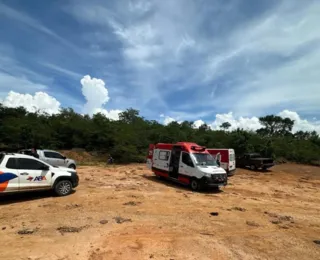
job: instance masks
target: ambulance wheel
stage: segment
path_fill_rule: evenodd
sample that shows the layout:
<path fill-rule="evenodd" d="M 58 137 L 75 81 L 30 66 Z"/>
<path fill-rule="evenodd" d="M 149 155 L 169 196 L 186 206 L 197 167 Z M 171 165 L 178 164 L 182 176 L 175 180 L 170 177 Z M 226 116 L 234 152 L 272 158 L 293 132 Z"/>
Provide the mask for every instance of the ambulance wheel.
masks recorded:
<path fill-rule="evenodd" d="M 202 188 L 201 187 L 199 180 L 198 180 L 194 178 L 192 180 L 191 178 L 190 186 L 193 191 L 198 191 Z"/>

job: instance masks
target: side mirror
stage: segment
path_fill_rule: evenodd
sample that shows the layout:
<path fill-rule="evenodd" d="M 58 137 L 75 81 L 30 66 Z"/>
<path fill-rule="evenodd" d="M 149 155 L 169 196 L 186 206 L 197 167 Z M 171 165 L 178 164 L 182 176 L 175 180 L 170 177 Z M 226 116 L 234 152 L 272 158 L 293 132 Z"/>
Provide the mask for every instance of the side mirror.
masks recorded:
<path fill-rule="evenodd" d="M 63 156 L 63 159 L 66 160 L 68 158 L 65 156 Z"/>

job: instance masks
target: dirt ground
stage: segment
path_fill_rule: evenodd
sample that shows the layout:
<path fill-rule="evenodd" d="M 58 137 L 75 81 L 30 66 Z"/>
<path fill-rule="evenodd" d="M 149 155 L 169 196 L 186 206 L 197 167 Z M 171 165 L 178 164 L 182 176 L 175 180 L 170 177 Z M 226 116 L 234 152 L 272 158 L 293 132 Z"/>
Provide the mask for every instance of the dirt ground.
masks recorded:
<path fill-rule="evenodd" d="M 47 259 L 71 260 L 76 259 L 100 260 L 111 259 L 151 259 L 182 260 L 234 259 L 320 259 L 320 245 L 313 240 L 320 240 L 320 168 L 300 165 L 286 164 L 276 166 L 269 172 L 256 172 L 237 168 L 236 175 L 229 178 L 229 185 L 219 192 L 209 191 L 195 193 L 180 185 L 157 179 L 144 165 L 137 164 L 128 166 L 94 167 L 79 167 L 80 184 L 74 193 L 66 197 L 55 197 L 49 192 L 31 193 L 0 197 L 0 260 L 24 259 L 28 260 Z M 210 215 L 215 212 L 219 215 Z"/>

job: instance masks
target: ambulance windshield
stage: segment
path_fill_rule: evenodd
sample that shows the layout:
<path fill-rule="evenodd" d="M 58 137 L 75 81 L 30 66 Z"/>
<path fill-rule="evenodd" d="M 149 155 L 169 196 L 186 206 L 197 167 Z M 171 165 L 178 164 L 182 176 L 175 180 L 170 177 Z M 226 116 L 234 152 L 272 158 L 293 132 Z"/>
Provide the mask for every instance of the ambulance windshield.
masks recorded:
<path fill-rule="evenodd" d="M 195 160 L 196 165 L 213 166 L 218 166 L 216 161 L 214 157 L 210 154 L 200 153 L 192 153 L 193 156 Z"/>

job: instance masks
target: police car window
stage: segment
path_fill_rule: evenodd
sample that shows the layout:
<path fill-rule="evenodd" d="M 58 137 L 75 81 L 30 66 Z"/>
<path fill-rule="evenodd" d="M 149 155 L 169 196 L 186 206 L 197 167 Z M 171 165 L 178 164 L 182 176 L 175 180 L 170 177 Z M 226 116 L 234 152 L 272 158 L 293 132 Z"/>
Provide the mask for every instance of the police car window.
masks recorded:
<path fill-rule="evenodd" d="M 62 155 L 58 153 L 53 152 L 54 158 L 59 159 L 64 159 Z"/>
<path fill-rule="evenodd" d="M 11 169 L 18 169 L 15 158 L 9 158 L 6 165 L 6 168 Z"/>
<path fill-rule="evenodd" d="M 45 157 L 50 158 L 52 158 L 57 159 L 62 157 L 58 155 L 60 154 L 53 152 L 44 152 Z"/>
<path fill-rule="evenodd" d="M 160 151 L 159 154 L 159 159 L 162 160 L 168 160 L 169 156 L 169 152 L 167 151 Z"/>
<path fill-rule="evenodd" d="M 54 158 L 53 153 L 49 152 L 44 152 L 45 157 L 50 158 Z"/>
<path fill-rule="evenodd" d="M 183 153 L 182 156 L 182 162 L 187 165 L 191 167 L 194 167 L 193 163 L 189 154 L 187 153 Z"/>
<path fill-rule="evenodd" d="M 54 152 L 44 152 L 45 156 L 45 157 L 50 158 L 59 159 L 63 159 L 63 156 L 61 154 Z"/>
<path fill-rule="evenodd" d="M 43 170 L 43 167 L 46 167 L 46 165 L 36 160 L 25 158 L 18 158 L 19 169 L 30 170 Z"/>

